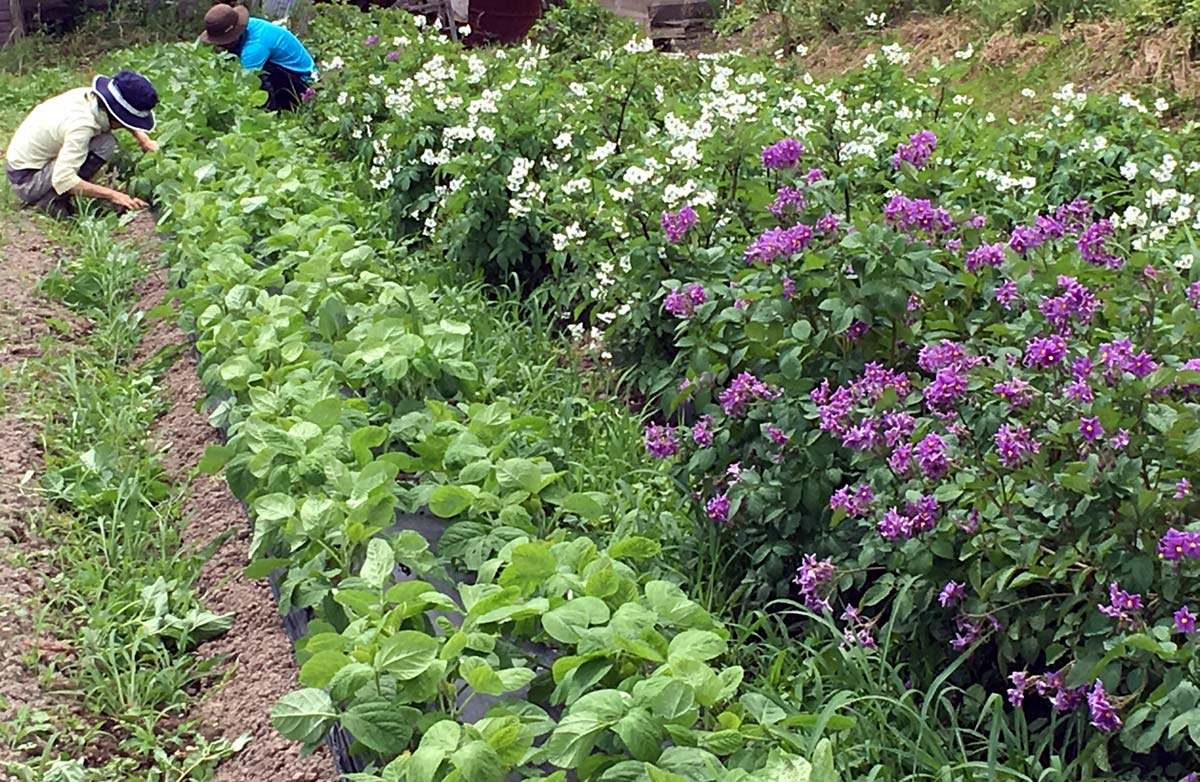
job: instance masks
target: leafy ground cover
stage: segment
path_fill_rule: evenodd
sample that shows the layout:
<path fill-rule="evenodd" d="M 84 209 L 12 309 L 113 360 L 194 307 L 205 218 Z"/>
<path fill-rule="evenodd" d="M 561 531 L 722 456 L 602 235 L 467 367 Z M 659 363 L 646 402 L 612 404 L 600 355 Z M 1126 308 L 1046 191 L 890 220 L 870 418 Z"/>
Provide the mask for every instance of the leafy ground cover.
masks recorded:
<path fill-rule="evenodd" d="M 217 762 L 237 751 L 247 739 L 208 738 L 188 716 L 190 696 L 219 660 L 201 661 L 194 653 L 197 644 L 228 629 L 233 617 L 205 611 L 191 586 L 207 553 L 180 556 L 178 502 L 144 436 L 160 405 L 154 378 L 160 364 L 153 359 L 132 370 L 128 366 L 139 337 L 142 314 L 131 311 L 131 286 L 143 268 L 135 251 L 110 239 L 111 224 L 87 219 L 69 237 L 78 250 L 69 263 L 50 270 L 43 291 L 64 308 L 47 316 L 40 345 L 24 352 L 27 364 L 5 363 L 13 375 L 8 387 L 12 430 L 6 442 L 26 471 L 12 499 L 26 512 L 12 524 L 15 545 L 5 547 L 6 573 L 40 573 L 40 588 L 5 596 L 21 603 L 5 607 L 6 621 L 25 613 L 30 623 L 5 638 L 14 653 L 23 650 L 25 669 L 7 671 L 19 679 L 36 673 L 38 695 L 3 704 L 9 718 L 2 736 L 5 778 L 31 780 L 208 779 Z M 8 260 L 26 272 L 25 251 L 17 247 Z M 35 493 L 40 488 L 41 503 L 21 502 L 16 495 Z M 33 429 L 45 444 L 35 465 L 29 454 L 37 451 Z"/>
<path fill-rule="evenodd" d="M 281 569 L 281 608 L 308 610 L 311 630 L 298 649 L 302 686 L 273 710 L 278 730 L 311 748 L 337 723 L 353 736 L 362 780 L 502 779 L 712 780 L 762 775 L 817 779 L 1180 779 L 1197 770 L 1193 504 L 1197 411 L 1194 138 L 1171 95 L 1090 96 L 1067 84 L 1029 100 L 1028 120 L 1001 114 L 954 84 L 972 67 L 973 45 L 925 70 L 896 44 L 869 51 L 863 67 L 827 82 L 806 75 L 803 60 L 765 61 L 739 54 L 670 57 L 581 4 L 555 13 L 527 47 L 464 54 L 405 15 L 328 8 L 311 29 L 323 76 L 304 116 L 275 119 L 258 114 L 251 81 L 193 44 L 139 49 L 133 61 L 163 78 L 162 154 L 137 163 L 133 183 L 159 204 L 186 324 L 195 331 L 213 421 L 228 437 L 204 459 L 253 510 L 255 576 Z M 415 532 L 392 530 L 395 513 L 425 509 L 450 522 L 434 550 Z M 468 575 L 446 589 L 447 567 Z"/>

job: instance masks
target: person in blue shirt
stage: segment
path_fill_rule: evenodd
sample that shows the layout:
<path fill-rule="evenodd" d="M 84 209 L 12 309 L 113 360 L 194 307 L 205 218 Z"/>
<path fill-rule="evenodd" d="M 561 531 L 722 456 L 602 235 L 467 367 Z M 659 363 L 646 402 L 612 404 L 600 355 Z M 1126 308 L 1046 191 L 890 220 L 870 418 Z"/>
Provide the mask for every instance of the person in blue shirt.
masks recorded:
<path fill-rule="evenodd" d="M 244 69 L 260 71 L 263 89 L 269 94 L 265 108 L 279 111 L 294 108 L 317 75 L 314 60 L 294 34 L 282 27 L 262 19 L 250 17 L 247 8 L 220 3 L 213 6 L 205 15 L 205 29 L 200 38 L 202 42 L 213 44 L 238 56 Z"/>

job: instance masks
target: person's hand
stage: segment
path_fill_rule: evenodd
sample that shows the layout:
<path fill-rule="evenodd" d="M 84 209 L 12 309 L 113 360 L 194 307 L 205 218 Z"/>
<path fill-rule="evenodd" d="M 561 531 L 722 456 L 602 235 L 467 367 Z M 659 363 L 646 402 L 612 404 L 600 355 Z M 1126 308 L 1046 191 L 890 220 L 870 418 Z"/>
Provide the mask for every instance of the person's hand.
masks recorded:
<path fill-rule="evenodd" d="M 121 210 L 135 210 L 147 208 L 148 204 L 144 201 L 121 192 L 114 192 L 109 201 L 116 207 Z"/>
<path fill-rule="evenodd" d="M 152 139 L 147 138 L 140 144 L 144 152 L 149 153 L 157 152 L 159 149 L 159 144 Z"/>

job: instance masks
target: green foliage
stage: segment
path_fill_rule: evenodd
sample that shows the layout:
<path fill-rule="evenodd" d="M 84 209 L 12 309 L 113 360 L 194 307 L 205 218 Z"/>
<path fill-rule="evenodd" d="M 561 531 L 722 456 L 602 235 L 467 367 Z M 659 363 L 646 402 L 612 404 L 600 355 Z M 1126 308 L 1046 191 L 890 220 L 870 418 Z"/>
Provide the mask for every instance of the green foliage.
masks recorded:
<path fill-rule="evenodd" d="M 40 484 L 45 506 L 28 513 L 37 537 L 54 543 L 40 559 L 22 564 L 46 573 L 35 637 L 56 639 L 70 648 L 69 656 L 35 657 L 38 677 L 72 693 L 68 706 L 50 698 L 47 713 L 17 717 L 0 738 L 7 746 L 6 778 L 23 780 L 176 779 L 208 780 L 218 762 L 243 748 L 249 737 L 207 739 L 185 718 L 199 684 L 213 674 L 221 659 L 201 659 L 196 647 L 231 628 L 234 616 L 206 611 L 192 586 L 207 552 L 183 553 L 178 496 L 157 460 L 156 446 L 146 435 L 161 409 L 157 359 L 130 365 L 142 333 L 143 317 L 134 311 L 134 283 L 146 269 L 135 248 L 112 240 L 117 221 L 84 217 L 65 237 L 64 260 L 42 283 L 43 291 L 90 322 L 91 329 L 68 340 L 46 339 L 43 352 L 22 372 L 24 409 L 46 443 Z M 113 749 L 85 767 L 79 759 L 101 742 Z"/>
<path fill-rule="evenodd" d="M 955 473 L 929 490 L 948 507 L 928 536 L 891 545 L 873 533 L 877 519 L 849 520 L 827 509 L 833 488 L 863 479 L 899 508 L 927 489 L 895 479 L 876 453 L 856 457 L 822 429 L 814 388 L 850 382 L 872 360 L 915 375 L 919 345 L 955 337 L 986 361 L 969 390 L 979 397 L 1044 326 L 1033 306 L 1008 318 L 987 302 L 999 281 L 964 268 L 956 249 L 899 231 L 877 215 L 893 189 L 938 201 L 969 249 L 985 239 L 974 209 L 1005 231 L 1081 194 L 1111 214 L 1135 203 L 1122 164 L 1158 171 L 1167 154 L 1191 160 L 1194 145 L 1157 128 L 1152 111 L 1062 92 L 1038 127 L 1009 127 L 972 110 L 945 86 L 959 64 L 918 80 L 905 77 L 906 53 L 892 46 L 835 86 L 811 84 L 788 63 L 658 57 L 636 38 L 591 51 L 530 47 L 463 54 L 395 11 L 369 15 L 333 8 L 313 30 L 324 73 L 318 95 L 300 118 L 259 116 L 251 83 L 183 45 L 144 53 L 145 66 L 208 87 L 209 99 L 163 107 L 166 154 L 139 164 L 139 184 L 163 203 L 186 321 L 195 327 L 214 423 L 227 428 L 228 444 L 207 461 L 254 510 L 256 573 L 282 567 L 281 607 L 312 609 L 312 631 L 302 646 L 302 691 L 280 704 L 276 725 L 310 746 L 337 720 L 375 763 L 361 779 L 488 779 L 545 764 L 583 779 L 719 779 L 764 773 L 801 777 L 827 772 L 830 738 L 841 770 L 883 780 L 953 769 L 951 777 L 1089 779 L 1110 765 L 1177 769 L 1190 758 L 1192 648 L 1171 640 L 1160 608 L 1186 595 L 1169 577 L 1154 598 L 1156 620 L 1127 634 L 1102 625 L 1095 610 L 1111 578 L 1136 584 L 1172 507 L 1139 490 L 1137 465 L 1077 456 L 1079 411 L 1039 401 L 1047 455 L 1017 493 L 989 446 L 955 451 Z M 882 629 L 880 653 L 806 644 L 813 665 L 793 678 L 811 689 L 768 703 L 743 689 L 723 625 L 677 585 L 683 583 L 710 608 L 785 596 L 801 553 L 838 558 L 824 592 L 848 608 L 838 632 L 860 647 Z M 638 420 L 591 397 L 559 342 L 530 333 L 562 324 L 595 359 L 636 358 L 638 383 L 684 421 L 713 415 L 714 447 L 684 449 L 670 480 L 638 451 Z M 1112 293 L 1096 316 L 1097 336 L 1133 335 L 1176 368 L 1195 321 L 1176 286 L 1166 321 L 1147 315 L 1164 302 L 1132 269 L 1120 278 L 1048 252 L 1003 261 L 1033 298 L 1064 273 Z M 1154 449 L 1156 477 L 1173 480 L 1193 468 L 1190 402 L 1144 400 L 1176 379 L 1170 372 L 1102 396 L 1106 431 L 1137 420 L 1135 449 Z M 1005 674 L 1062 665 L 1066 689 L 1101 681 L 1129 720 L 1117 743 L 1089 729 L 1086 716 L 1005 710 Z M 765 268 L 744 263 L 746 244 L 780 222 L 765 210 L 783 184 L 804 189 L 796 219 L 840 218 L 803 249 Z M 763 169 L 760 151 L 784 133 L 802 136 L 821 177 Z M 1004 618 L 951 653 L 955 614 L 933 604 L 948 579 L 971 586 L 960 619 Z M 389 532 L 396 512 L 425 508 L 451 522 L 434 555 L 414 536 Z M 891 163 L 896 145 L 926 126 L 939 131 L 938 157 L 927 167 Z M 955 448 L 977 430 L 991 436 L 1007 412 L 983 396 L 952 435 Z M 735 413 L 719 397 L 742 371 L 770 383 Z M 701 217 L 680 242 L 662 236 L 661 214 L 692 203 Z M 892 703 L 852 721 L 844 708 L 884 680 Z M 697 282 L 707 294 L 678 320 L 663 316 L 664 299 Z M 854 414 L 919 409 L 920 396 L 893 392 Z M 1179 241 L 1131 256 L 1162 269 L 1191 243 Z M 970 538 L 952 521 L 978 509 L 983 533 Z M 763 659 L 744 659 L 757 681 L 781 678 Z M 880 660 L 900 654 L 915 694 Z M 467 582 L 443 589 L 445 564 L 470 572 Z M 935 727 L 948 726 L 955 745 L 933 752 Z M 490 302 L 476 279 L 513 285 Z M 922 413 L 921 436 L 946 424 Z M 691 499 L 699 533 L 678 512 Z M 392 584 L 394 563 L 415 576 Z M 795 615 L 786 631 L 811 636 Z M 1040 377 L 1039 399 L 1059 387 Z"/>

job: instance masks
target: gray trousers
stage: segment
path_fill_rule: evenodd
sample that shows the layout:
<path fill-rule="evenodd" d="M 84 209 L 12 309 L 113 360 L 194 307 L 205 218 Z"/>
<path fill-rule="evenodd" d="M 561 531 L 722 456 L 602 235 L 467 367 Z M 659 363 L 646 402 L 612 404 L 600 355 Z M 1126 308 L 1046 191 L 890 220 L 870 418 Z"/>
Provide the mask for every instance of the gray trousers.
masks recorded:
<path fill-rule="evenodd" d="M 14 169 L 6 165 L 6 175 L 13 193 L 23 205 L 36 207 L 57 217 L 69 215 L 74 211 L 71 194 L 57 194 L 52 185 L 52 178 L 55 161 L 51 161 L 40 169 Z M 89 144 L 89 154 L 77 173 L 83 180 L 91 181 L 116 152 L 118 143 L 112 133 L 104 133 L 93 138 Z"/>

